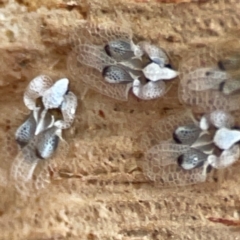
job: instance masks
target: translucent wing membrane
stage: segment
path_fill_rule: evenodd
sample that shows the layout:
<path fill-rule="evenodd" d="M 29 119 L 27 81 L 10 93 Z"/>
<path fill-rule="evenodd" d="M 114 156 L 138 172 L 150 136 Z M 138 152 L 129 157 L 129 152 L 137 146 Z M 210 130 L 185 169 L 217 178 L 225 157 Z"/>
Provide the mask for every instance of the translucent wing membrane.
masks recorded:
<path fill-rule="evenodd" d="M 208 155 L 203 152 L 199 150 L 194 148 L 190 148 L 189 150 L 185 152 L 181 155 L 179 156 L 177 160 L 180 167 L 181 166 L 183 169 L 188 170 L 189 170 L 203 166 L 206 161 L 207 161 L 208 157 Z"/>
<path fill-rule="evenodd" d="M 36 125 L 35 135 L 37 135 L 41 132 L 47 129 L 52 126 L 55 120 L 53 115 L 50 114 L 47 110 L 48 109 L 42 109 L 41 114 L 40 112 L 39 117 L 37 121 L 37 127 Z"/>
<path fill-rule="evenodd" d="M 220 128 L 224 127 L 229 128 L 233 126 L 234 124 L 234 120 L 233 116 L 229 113 L 225 111 L 220 110 L 216 110 L 209 114 L 209 117 L 210 121 L 215 127 Z"/>
<path fill-rule="evenodd" d="M 180 68 L 180 74 L 179 99 L 187 104 L 200 107 L 206 110 L 212 110 L 219 109 L 232 110 L 239 109 L 240 94 L 238 93 L 239 87 L 238 75 L 240 67 L 236 70 L 236 65 L 234 71 L 230 70 L 224 66 L 223 62 L 227 59 L 235 54 L 234 52 L 239 52 L 239 44 L 236 39 L 237 44 L 233 45 L 228 48 L 229 44 L 228 42 L 215 44 L 215 46 L 203 48 L 187 56 L 182 62 Z M 234 64 L 228 61 L 232 67 Z"/>
<path fill-rule="evenodd" d="M 11 177 L 14 181 L 16 188 L 23 194 L 27 194 L 33 190 L 43 188 L 46 184 L 50 182 L 50 177 L 49 168 L 53 165 L 56 160 L 60 161 L 60 159 L 65 157 L 68 149 L 66 142 L 59 141 L 58 130 L 54 127 L 42 132 L 38 135 L 33 138 L 18 154 L 14 160 L 12 164 L 11 171 Z"/>
<path fill-rule="evenodd" d="M 102 73 L 105 80 L 106 81 L 110 83 L 121 83 L 132 82 L 133 80 L 133 79 L 129 73 L 127 71 L 122 68 L 118 66 L 109 66 L 104 68 L 103 73 Z"/>
<path fill-rule="evenodd" d="M 146 176 L 147 177 L 158 184 L 166 186 L 183 185 L 196 184 L 194 183 L 204 182 L 206 179 L 206 170 L 207 172 L 206 166 L 202 166 L 191 170 L 186 170 L 179 166 L 177 162 L 177 157 L 179 157 L 181 153 L 183 153 L 190 148 L 188 146 L 184 146 L 180 147 L 180 145 L 174 144 L 168 144 L 170 145 L 165 144 L 161 145 L 155 147 L 148 152 L 147 152 L 145 160 L 143 164 L 143 170 Z M 158 149 L 160 151 L 154 151 Z"/>
<path fill-rule="evenodd" d="M 36 106 L 36 99 L 42 96 L 45 91 L 52 86 L 53 83 L 51 78 L 45 75 L 40 75 L 32 80 L 29 84 L 24 93 L 24 95 L 23 99 L 26 106 L 31 110 L 33 110 Z"/>
<path fill-rule="evenodd" d="M 89 87 L 105 95 L 118 100 L 127 101 L 128 97 L 128 93 L 130 89 L 132 84 L 112 84 L 107 82 L 103 80 L 102 72 L 91 67 L 84 65 L 83 66 L 84 62 L 85 55 L 79 55 L 78 59 L 77 60 L 77 55 L 73 52 L 69 55 L 68 60 L 68 68 L 73 78 L 79 81 L 81 80 Z M 96 59 L 92 61 L 98 61 L 96 66 L 103 70 L 104 66 L 101 62 L 101 61 L 96 60 Z M 105 54 L 103 55 L 107 57 L 106 59 L 111 59 Z M 90 62 L 91 64 L 91 60 L 89 60 Z"/>
<path fill-rule="evenodd" d="M 36 142 L 36 138 L 35 138 L 31 140 L 32 141 L 27 145 L 19 152 L 14 161 L 12 165 L 11 174 L 14 180 L 21 182 L 25 182 L 29 181 L 32 177 L 32 175 L 37 164 L 39 160 L 39 159 L 36 153 L 36 147 L 35 149 Z"/>
<path fill-rule="evenodd" d="M 200 68 L 193 71 L 186 75 L 183 81 L 183 82 L 187 83 L 187 87 L 191 90 L 196 91 L 202 91 L 206 90 L 213 89 L 219 90 L 220 86 L 219 84 L 225 81 L 228 77 L 226 72 L 211 68 Z"/>
<path fill-rule="evenodd" d="M 238 130 L 233 130 L 225 128 L 218 129 L 214 137 L 214 143 L 221 149 L 222 149 L 226 150 L 230 148 L 235 144 L 240 141 L 240 131 Z"/>
<path fill-rule="evenodd" d="M 98 47 L 93 45 L 84 44 L 79 46 L 78 47 L 78 55 L 77 60 L 81 63 L 88 66 L 92 67 L 96 69 L 100 72 L 102 72 L 104 68 L 110 65 L 115 65 L 117 62 L 107 55 L 102 49 Z"/>
<path fill-rule="evenodd" d="M 122 26 L 114 24 L 98 24 L 89 24 L 81 22 L 76 29 L 77 34 L 74 38 L 82 36 L 83 41 L 73 41 L 74 47 L 68 58 L 68 68 L 74 78 L 80 78 L 88 86 L 107 96 L 120 100 L 127 100 L 129 90 L 133 85 L 133 94 L 139 98 L 145 100 L 154 99 L 163 96 L 165 92 L 165 84 L 158 80 L 168 80 L 176 77 L 178 73 L 164 65 L 170 63 L 165 53 L 158 47 L 145 42 L 140 45 L 136 44 L 132 41 L 132 33 L 129 27 Z M 151 83 L 153 82 L 157 81 L 157 83 Z M 148 61 L 154 61 L 151 63 Z M 97 38 L 102 38 L 101 40 Z"/>
<path fill-rule="evenodd" d="M 239 145 L 235 145 L 230 148 L 226 150 L 223 151 L 219 157 L 213 157 L 213 161 L 212 159 L 211 164 L 214 168 L 218 169 L 225 168 L 230 166 L 238 160 L 240 156 L 240 152 Z"/>
<path fill-rule="evenodd" d="M 79 43 L 79 36 L 84 36 L 86 43 L 90 42 L 93 44 L 105 46 L 107 42 L 114 41 L 112 40 L 120 39 L 123 41 L 127 42 L 131 42 L 132 38 L 132 32 L 130 27 L 126 25 L 119 22 L 117 24 L 113 22 L 96 23 L 84 21 L 80 21 L 76 23 L 76 26 L 75 33 L 72 37 L 74 43 L 77 44 Z"/>
<path fill-rule="evenodd" d="M 155 145 L 148 150 L 145 157 L 147 161 L 153 161 L 158 162 L 159 167 L 160 166 L 164 166 L 172 164 L 177 164 L 177 161 L 178 157 L 190 150 L 190 147 L 186 145 L 173 144 L 171 143 L 163 142 L 163 143 L 156 145 Z"/>

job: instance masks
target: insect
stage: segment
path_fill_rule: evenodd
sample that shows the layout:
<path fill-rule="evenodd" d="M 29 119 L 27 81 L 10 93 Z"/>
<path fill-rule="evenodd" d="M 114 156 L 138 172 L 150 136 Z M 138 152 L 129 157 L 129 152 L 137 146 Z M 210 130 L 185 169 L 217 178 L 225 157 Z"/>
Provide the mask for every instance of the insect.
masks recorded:
<path fill-rule="evenodd" d="M 132 39 L 132 33 L 130 29 L 117 27 L 113 25 L 108 27 L 99 25 L 90 24 L 88 28 L 82 23 L 82 33 L 87 39 L 80 44 L 78 43 L 75 48 L 70 54 L 68 58 L 68 69 L 74 78 L 82 77 L 82 81 L 89 87 L 103 94 L 116 99 L 126 101 L 131 88 L 134 95 L 139 98 L 144 100 L 153 99 L 163 96 L 166 91 L 164 80 L 169 80 L 176 77 L 178 73 L 169 67 L 169 59 L 166 53 L 158 47 L 147 42 L 142 42 L 135 44 Z M 100 40 L 96 39 L 96 35 L 102 38 Z"/>
<path fill-rule="evenodd" d="M 180 113 L 170 116 L 151 126 L 141 138 L 141 146 L 145 152 L 142 167 L 144 173 L 147 178 L 159 184 L 166 185 L 185 185 L 194 184 L 205 181 L 207 177 L 207 173 L 213 168 L 219 169 L 228 167 L 238 160 L 240 152 L 238 145 L 234 144 L 225 150 L 221 151 L 217 148 L 213 140 L 214 135 L 217 130 L 216 126 L 227 127 L 232 126 L 233 122 L 232 116 L 226 112 L 218 110 L 208 114 L 206 114 L 201 117 L 200 121 L 197 121 L 190 112 Z"/>
<path fill-rule="evenodd" d="M 32 110 L 27 118 L 17 130 L 15 134 L 15 138 L 21 149 L 19 151 L 13 162 L 11 169 L 11 176 L 15 183 L 17 189 L 23 193 L 25 193 L 33 187 L 38 188 L 42 188 L 50 179 L 49 167 L 52 165 L 55 159 L 65 156 L 67 151 L 68 145 L 62 137 L 62 130 L 70 127 L 74 120 L 77 107 L 77 98 L 74 93 L 68 90 L 69 79 L 63 78 L 53 84 L 49 77 L 41 75 L 32 80 L 29 84 L 25 92 L 23 97 L 25 105 L 31 110 Z M 62 115 L 62 118 L 56 120 L 51 111 L 53 108 L 56 111 L 61 111 Z M 39 97 L 42 103 L 36 102 Z M 46 80 L 49 80 L 49 84 L 45 84 Z M 60 156 L 56 153 L 61 153 Z"/>
<path fill-rule="evenodd" d="M 179 70 L 180 74 L 179 100 L 189 105 L 198 106 L 205 110 L 224 109 L 229 111 L 239 109 L 240 91 L 240 45 L 237 36 L 231 36 L 216 42 L 213 47 L 211 45 L 196 51 L 188 55 L 182 62 Z"/>

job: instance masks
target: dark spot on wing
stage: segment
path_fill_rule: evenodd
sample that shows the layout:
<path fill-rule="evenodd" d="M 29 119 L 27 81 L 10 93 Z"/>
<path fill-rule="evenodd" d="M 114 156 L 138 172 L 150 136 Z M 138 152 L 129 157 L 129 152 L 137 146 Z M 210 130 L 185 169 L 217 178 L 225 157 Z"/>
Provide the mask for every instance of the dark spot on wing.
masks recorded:
<path fill-rule="evenodd" d="M 220 69 L 224 71 L 226 70 L 222 61 L 220 59 L 220 62 L 219 60 L 217 64 Z"/>
<path fill-rule="evenodd" d="M 173 136 L 173 138 L 176 143 L 181 144 L 182 143 L 179 139 L 176 133 L 174 131 Z"/>
<path fill-rule="evenodd" d="M 184 155 L 183 154 L 179 156 L 177 160 L 178 165 L 181 166 L 184 160 Z"/>
<path fill-rule="evenodd" d="M 104 68 L 102 72 L 102 76 L 105 77 L 109 68 L 109 66 L 108 66 L 104 67 Z"/>
<path fill-rule="evenodd" d="M 224 81 L 220 83 L 219 86 L 219 91 L 223 91 L 225 83 Z"/>

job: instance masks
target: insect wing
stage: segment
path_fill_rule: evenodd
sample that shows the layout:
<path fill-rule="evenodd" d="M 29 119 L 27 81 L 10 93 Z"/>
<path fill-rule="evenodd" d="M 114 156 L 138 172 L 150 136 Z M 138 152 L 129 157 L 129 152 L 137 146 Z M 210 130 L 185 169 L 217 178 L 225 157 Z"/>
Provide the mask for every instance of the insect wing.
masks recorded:
<path fill-rule="evenodd" d="M 170 140 L 173 141 L 172 138 L 173 133 L 177 127 L 184 125 L 188 125 L 193 123 L 192 116 L 190 111 L 176 111 L 171 115 L 160 120 L 156 122 L 152 122 L 149 126 L 149 124 L 144 132 L 141 137 L 140 143 L 143 150 L 146 151 L 152 147 L 152 146 L 157 145 L 161 142 Z"/>
<path fill-rule="evenodd" d="M 47 129 L 48 128 L 49 128 L 53 125 L 55 118 L 54 120 L 54 116 L 49 113 L 47 109 L 43 109 L 37 122 L 37 126 L 36 128 L 35 135 L 37 135 L 41 132 Z"/>
<path fill-rule="evenodd" d="M 66 129 L 70 127 L 74 120 L 76 111 L 78 104 L 76 95 L 72 92 L 67 92 L 69 93 L 64 96 L 64 100 L 61 106 L 61 110 L 63 117 L 64 120 L 62 120 L 56 121 L 54 125 L 59 128 L 62 129 Z"/>
<path fill-rule="evenodd" d="M 34 120 L 33 112 L 31 112 L 27 119 L 17 130 L 15 134 L 15 138 L 17 142 L 20 146 L 22 148 L 26 146 L 34 136 L 37 124 L 35 118 Z"/>
<path fill-rule="evenodd" d="M 180 66 L 179 72 L 181 72 L 180 77 L 179 93 L 179 97 L 180 101 L 189 105 L 196 106 L 202 109 L 210 111 L 220 109 L 231 111 L 232 110 L 239 109 L 239 103 L 240 97 L 237 95 L 226 95 L 220 90 L 222 85 L 218 84 L 219 82 L 231 80 L 229 75 L 217 68 L 218 68 L 219 59 L 224 59 L 224 53 L 222 53 L 222 49 L 217 46 L 212 47 L 207 47 L 197 51 L 186 57 L 182 62 Z M 211 76 L 215 76 L 213 80 Z M 215 86 L 215 82 L 217 83 Z"/>
<path fill-rule="evenodd" d="M 234 119 L 232 115 L 226 111 L 221 110 L 218 110 L 211 112 L 209 118 L 211 123 L 217 128 L 221 128 L 224 127 L 229 128 L 233 126 L 234 124 Z"/>
<path fill-rule="evenodd" d="M 219 84 L 221 83 L 228 78 L 227 73 L 219 70 L 215 70 L 212 68 L 200 68 L 193 71 L 186 75 L 184 79 L 182 79 L 182 82 L 187 84 L 188 89 L 195 91 L 202 91 L 212 89 L 217 89 L 219 88 Z"/>
<path fill-rule="evenodd" d="M 201 167 L 189 170 L 185 170 L 177 164 L 177 158 L 180 154 L 184 153 L 189 150 L 189 146 L 186 146 L 174 144 L 170 144 L 168 145 L 163 143 L 163 145 L 159 145 L 155 146 L 148 151 L 146 155 L 146 158 L 143 165 L 143 171 L 146 177 L 160 185 L 167 186 L 173 186 L 188 185 L 206 181 L 206 172 L 205 167 Z"/>
<path fill-rule="evenodd" d="M 169 59 L 166 53 L 160 48 L 147 42 L 143 41 L 144 42 L 139 42 L 137 45 L 144 51 L 151 60 L 157 64 L 162 67 L 164 67 L 164 65 L 169 64 Z"/>
<path fill-rule="evenodd" d="M 103 71 L 103 76 L 106 81 L 110 83 L 121 83 L 132 82 L 133 80 L 133 79 L 129 73 L 125 70 L 122 68 L 118 66 L 107 66 Z"/>
<path fill-rule="evenodd" d="M 36 106 L 36 99 L 42 96 L 46 90 L 50 88 L 51 87 L 53 83 L 51 78 L 45 75 L 40 75 L 33 79 L 29 84 L 24 93 L 24 95 L 23 99 L 26 106 L 28 108 L 31 110 L 33 110 Z"/>
<path fill-rule="evenodd" d="M 6 170 L 0 168 L 0 186 L 5 187 L 7 186 L 8 182 L 8 175 Z"/>
<path fill-rule="evenodd" d="M 214 136 L 214 141 L 215 145 L 219 147 L 221 149 L 226 150 L 230 148 L 236 143 L 239 141 L 240 141 L 240 131 L 238 130 L 233 130 L 225 128 L 220 128 L 222 129 L 217 130 Z"/>
<path fill-rule="evenodd" d="M 225 82 L 224 83 L 222 87 L 222 89 L 221 89 L 224 94 L 229 95 L 235 93 L 237 93 L 240 89 L 240 80 L 238 79 L 236 80 L 229 80 Z"/>
<path fill-rule="evenodd" d="M 211 163 L 214 168 L 220 169 L 225 168 L 230 166 L 237 161 L 238 161 L 240 154 L 240 150 L 238 145 L 234 145 L 229 149 L 223 151 L 219 157 L 217 157 L 213 163 Z"/>
<path fill-rule="evenodd" d="M 133 90 L 132 90 L 134 95 L 143 100 L 148 100 L 155 99 L 161 97 L 165 94 L 166 90 L 166 86 L 164 82 L 163 81 L 159 81 L 155 82 L 150 81 L 145 84 L 143 84 L 137 79 L 135 79 L 133 83 Z"/>
<path fill-rule="evenodd" d="M 125 61 L 130 59 L 134 57 L 134 53 L 132 49 L 131 44 L 130 42 L 119 39 L 118 39 L 108 42 L 104 49 L 105 49 L 106 53 L 111 57 L 118 62 Z"/>
<path fill-rule="evenodd" d="M 18 155 L 17 155 L 12 164 L 11 172 L 11 176 L 17 183 L 29 181 L 32 177 L 34 170 L 39 160 L 39 158 L 37 157 L 35 149 L 36 140 L 35 138 L 31 140 L 28 145 L 27 145 L 19 151 Z"/>
<path fill-rule="evenodd" d="M 148 150 L 145 155 L 145 159 L 148 161 L 156 162 L 158 166 L 163 166 L 171 164 L 177 164 L 177 158 L 181 155 L 187 152 L 190 148 L 189 146 L 181 144 L 177 144 L 167 143 L 162 142 L 161 144 L 155 145 Z"/>
<path fill-rule="evenodd" d="M 194 148 L 190 148 L 189 150 L 185 152 L 180 156 L 178 158 L 178 163 L 183 169 L 188 170 L 189 170 L 202 166 L 207 159 L 208 157 L 208 155 L 203 152 L 199 150 Z"/>
<path fill-rule="evenodd" d="M 76 23 L 75 33 L 72 37 L 75 44 L 79 44 L 79 36 L 84 36 L 83 42 L 86 43 L 92 42 L 91 43 L 104 46 L 109 42 L 115 40 L 120 39 L 127 42 L 130 42 L 132 38 L 132 32 L 131 28 L 124 23 L 120 23 L 118 20 L 118 24 L 117 24 L 113 22 L 107 22 L 101 23 L 99 24 L 87 21 L 80 21 Z"/>
<path fill-rule="evenodd" d="M 36 148 L 37 154 L 40 158 L 44 159 L 48 159 L 49 158 L 53 155 L 56 150 L 58 146 L 59 141 L 59 137 L 57 134 L 58 129 L 54 126 L 50 128 L 45 130 L 38 135 L 36 137 Z"/>
<path fill-rule="evenodd" d="M 64 96 L 68 89 L 69 80 L 67 78 L 63 78 L 54 83 L 53 86 L 46 90 L 43 95 L 42 99 L 45 109 L 47 109 L 58 108 L 61 104 L 64 98 Z"/>
<path fill-rule="evenodd" d="M 176 142 L 179 143 L 188 145 L 192 145 L 198 138 L 201 132 L 201 130 L 199 127 L 192 123 L 193 124 L 182 126 L 180 126 L 175 129 L 173 133 L 173 137 Z"/>
<path fill-rule="evenodd" d="M 117 62 L 106 54 L 102 49 L 97 46 L 93 45 L 85 44 L 81 44 L 83 45 L 79 45 L 77 49 L 78 50 L 77 55 L 77 60 L 82 64 L 92 67 L 96 69 L 100 72 L 102 73 L 103 70 L 106 66 L 115 65 Z"/>
<path fill-rule="evenodd" d="M 79 57 L 77 60 L 77 56 L 75 52 L 71 52 L 69 56 L 68 57 L 68 64 L 67 64 L 69 72 L 70 72 L 77 85 L 79 80 L 81 80 L 89 87 L 98 92 L 111 98 L 123 101 L 127 101 L 128 97 L 128 93 L 130 89 L 132 84 L 111 84 L 105 81 L 104 80 L 102 76 L 102 72 L 99 71 L 90 66 L 91 67 L 82 64 L 84 64 L 84 55 L 79 55 Z M 97 63 L 100 67 L 100 69 L 104 69 L 103 68 L 102 64 Z M 109 58 L 108 55 L 107 58 Z"/>

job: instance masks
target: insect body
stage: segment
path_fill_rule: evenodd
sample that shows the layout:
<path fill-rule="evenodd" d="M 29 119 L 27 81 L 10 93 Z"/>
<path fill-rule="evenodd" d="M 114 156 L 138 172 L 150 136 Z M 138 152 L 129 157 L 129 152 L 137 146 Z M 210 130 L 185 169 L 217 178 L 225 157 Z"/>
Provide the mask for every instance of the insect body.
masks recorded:
<path fill-rule="evenodd" d="M 39 109 L 32 111 L 26 120 L 17 130 L 15 134 L 15 138 L 18 144 L 19 144 L 21 148 L 27 145 L 32 138 L 34 137 L 37 125 L 38 118 L 37 120 L 34 116 L 34 111 L 35 111 L 36 115 L 40 109 Z"/>

